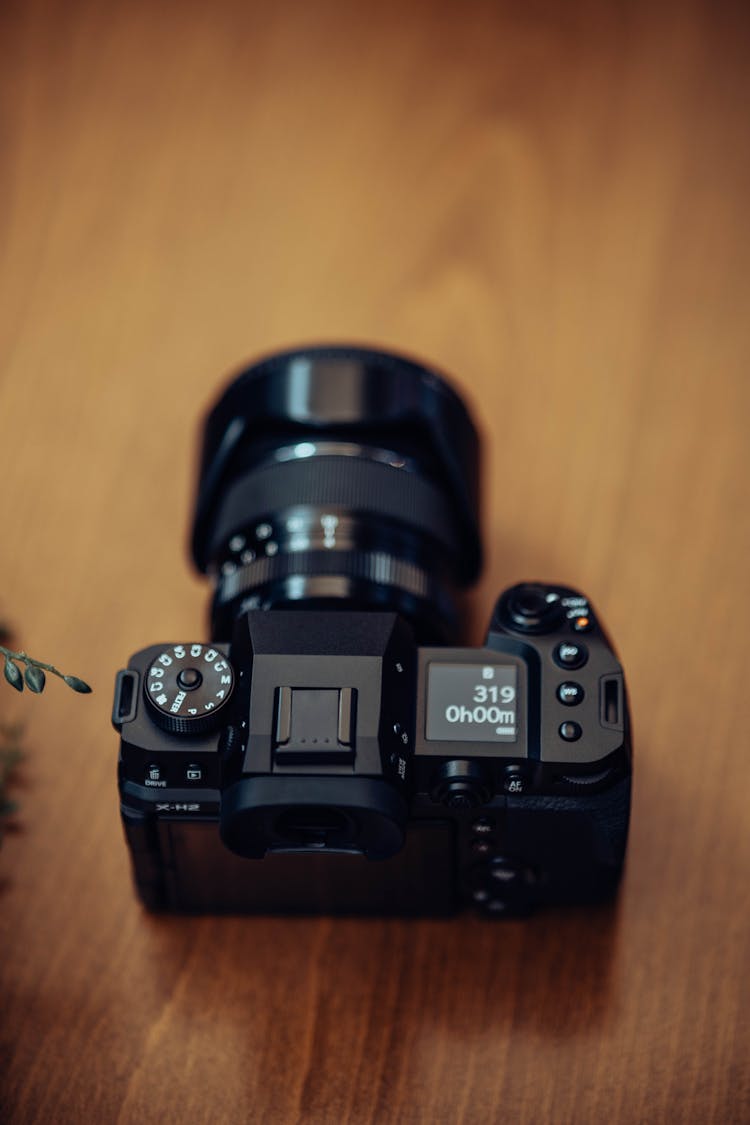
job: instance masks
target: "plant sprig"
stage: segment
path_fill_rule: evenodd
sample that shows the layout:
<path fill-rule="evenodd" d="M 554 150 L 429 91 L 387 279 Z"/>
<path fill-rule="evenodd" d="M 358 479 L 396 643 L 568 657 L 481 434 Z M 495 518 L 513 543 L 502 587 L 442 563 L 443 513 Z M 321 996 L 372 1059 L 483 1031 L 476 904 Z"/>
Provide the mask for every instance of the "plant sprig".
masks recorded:
<path fill-rule="evenodd" d="M 4 657 L 4 672 L 5 680 L 18 691 L 23 691 L 24 685 L 33 693 L 38 694 L 44 690 L 46 682 L 46 671 L 60 678 L 74 691 L 81 693 L 90 693 L 92 689 L 86 682 L 75 676 L 64 674 L 52 665 L 36 660 L 23 651 L 16 652 L 0 644 L 0 652 Z M 21 671 L 20 664 L 25 664 L 25 669 Z"/>

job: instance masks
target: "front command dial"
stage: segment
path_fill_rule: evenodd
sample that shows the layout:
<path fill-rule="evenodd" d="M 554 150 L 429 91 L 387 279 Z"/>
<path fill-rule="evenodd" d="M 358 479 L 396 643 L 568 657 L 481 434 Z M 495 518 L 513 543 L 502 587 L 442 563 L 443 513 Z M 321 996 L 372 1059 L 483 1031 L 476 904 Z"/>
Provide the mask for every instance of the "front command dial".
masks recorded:
<path fill-rule="evenodd" d="M 223 653 L 208 645 L 195 643 L 167 646 L 151 663 L 147 671 L 144 684 L 146 699 L 155 722 L 164 729 L 173 733 L 186 734 L 203 733 L 219 725 L 221 710 L 230 698 L 234 684 L 234 676 L 231 666 Z"/>

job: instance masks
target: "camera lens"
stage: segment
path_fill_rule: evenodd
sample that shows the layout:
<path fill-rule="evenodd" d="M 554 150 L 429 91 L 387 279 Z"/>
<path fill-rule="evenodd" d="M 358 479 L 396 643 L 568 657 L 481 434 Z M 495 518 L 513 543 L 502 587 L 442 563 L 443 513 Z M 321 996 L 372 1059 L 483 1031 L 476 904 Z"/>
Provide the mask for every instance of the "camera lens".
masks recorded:
<path fill-rule="evenodd" d="M 388 353 L 349 347 L 314 347 L 273 355 L 239 373 L 209 414 L 205 427 L 192 546 L 196 566 L 215 580 L 212 637 L 228 636 L 235 616 L 252 608 L 331 608 L 393 610 L 411 620 L 419 643 L 444 643 L 459 639 L 457 600 L 461 589 L 475 580 L 481 565 L 478 529 L 478 436 L 464 404 L 443 377 L 410 359 Z"/>

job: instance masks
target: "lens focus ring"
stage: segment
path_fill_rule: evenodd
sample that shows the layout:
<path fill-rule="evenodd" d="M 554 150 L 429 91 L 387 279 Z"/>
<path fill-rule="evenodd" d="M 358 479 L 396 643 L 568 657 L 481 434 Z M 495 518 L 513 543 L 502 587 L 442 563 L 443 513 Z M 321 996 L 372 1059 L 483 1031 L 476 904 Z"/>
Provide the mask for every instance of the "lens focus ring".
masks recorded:
<path fill-rule="evenodd" d="M 387 518 L 431 535 L 444 547 L 456 553 L 460 550 L 454 521 L 441 493 L 425 478 L 379 462 L 324 456 L 304 460 L 275 463 L 250 471 L 230 486 L 222 502 L 211 547 L 211 554 L 218 553 L 231 536 L 249 524 L 268 515 L 269 498 L 273 498 L 274 510 L 306 506 L 340 508 L 366 516 Z"/>
<path fill-rule="evenodd" d="M 416 598 L 431 598 L 437 592 L 427 572 L 413 563 L 379 552 L 336 552 L 310 551 L 259 558 L 247 565 L 221 576 L 217 592 L 217 603 L 222 605 L 257 589 L 293 576 L 338 575 L 372 582 L 382 585 L 398 586 Z"/>

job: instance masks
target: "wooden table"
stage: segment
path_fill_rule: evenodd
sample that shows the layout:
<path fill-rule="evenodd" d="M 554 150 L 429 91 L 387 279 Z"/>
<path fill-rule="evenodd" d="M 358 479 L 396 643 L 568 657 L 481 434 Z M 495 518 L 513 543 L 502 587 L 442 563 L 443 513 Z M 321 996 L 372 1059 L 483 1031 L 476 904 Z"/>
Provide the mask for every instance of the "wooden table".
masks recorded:
<path fill-rule="evenodd" d="M 94 695 L 81 698 L 55 680 L 40 700 L 0 688 L 3 716 L 26 722 L 27 759 L 15 791 L 21 807 L 0 851 L 3 1122 L 573 1122 L 740 1122 L 750 1120 L 747 672 L 749 254 L 748 18 L 738 4 L 416 4 L 99 3 L 8 5 L 2 16 L 3 131 L 0 430 L 2 457 L 2 610 L 27 650 L 93 682 Z M 623 891 L 612 908 L 551 911 L 521 922 L 152 917 L 132 893 L 114 786 L 117 740 L 109 724 L 113 675 L 135 648 L 162 638 L 204 635 L 208 588 L 190 573 L 185 557 L 199 417 L 234 366 L 266 350 L 303 341 L 344 339 L 407 349 L 450 371 L 484 429 L 486 569 L 472 606 L 476 640 L 499 588 L 522 577 L 552 577 L 585 587 L 607 618 L 629 676 L 637 755 L 632 829 Z"/>

